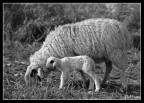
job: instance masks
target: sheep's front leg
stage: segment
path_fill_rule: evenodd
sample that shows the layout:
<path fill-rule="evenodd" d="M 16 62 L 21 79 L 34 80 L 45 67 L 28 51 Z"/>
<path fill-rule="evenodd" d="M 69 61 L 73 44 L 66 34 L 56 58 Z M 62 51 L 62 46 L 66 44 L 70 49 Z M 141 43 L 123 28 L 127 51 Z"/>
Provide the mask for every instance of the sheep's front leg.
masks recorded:
<path fill-rule="evenodd" d="M 67 77 L 68 72 L 62 72 L 60 79 L 60 84 L 59 88 L 62 89 L 65 81 Z"/>

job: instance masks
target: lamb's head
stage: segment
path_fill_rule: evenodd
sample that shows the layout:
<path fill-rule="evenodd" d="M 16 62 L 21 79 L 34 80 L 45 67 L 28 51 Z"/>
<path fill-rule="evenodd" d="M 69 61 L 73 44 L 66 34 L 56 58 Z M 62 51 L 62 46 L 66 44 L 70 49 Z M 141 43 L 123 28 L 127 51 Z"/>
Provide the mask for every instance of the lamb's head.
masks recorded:
<path fill-rule="evenodd" d="M 47 70 L 50 71 L 54 71 L 56 68 L 58 64 L 59 59 L 55 57 L 50 57 L 47 59 L 46 66 Z"/>

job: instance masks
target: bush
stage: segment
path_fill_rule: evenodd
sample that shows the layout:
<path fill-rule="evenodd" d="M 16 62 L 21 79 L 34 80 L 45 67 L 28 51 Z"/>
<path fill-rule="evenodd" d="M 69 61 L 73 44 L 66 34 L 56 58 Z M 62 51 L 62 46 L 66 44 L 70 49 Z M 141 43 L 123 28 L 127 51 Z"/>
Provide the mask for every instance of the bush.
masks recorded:
<path fill-rule="evenodd" d="M 37 41 L 42 43 L 45 39 L 46 35 L 48 35 L 51 30 L 52 30 L 59 25 L 63 25 L 64 24 L 78 22 L 86 19 L 93 18 L 111 18 L 124 22 L 127 26 L 130 31 L 138 32 L 136 31 L 140 29 L 140 4 L 128 4 L 108 3 L 102 4 L 4 4 L 4 40 L 7 41 L 19 41 L 32 44 L 32 43 Z"/>

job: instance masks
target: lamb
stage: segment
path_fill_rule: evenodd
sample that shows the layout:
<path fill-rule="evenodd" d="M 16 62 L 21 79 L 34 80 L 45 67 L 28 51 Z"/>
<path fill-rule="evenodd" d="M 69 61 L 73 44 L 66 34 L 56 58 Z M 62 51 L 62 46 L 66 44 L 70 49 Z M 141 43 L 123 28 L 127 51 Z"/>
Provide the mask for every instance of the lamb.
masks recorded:
<path fill-rule="evenodd" d="M 86 55 L 92 58 L 95 62 L 96 63 L 100 63 L 105 62 L 106 66 L 106 69 L 105 76 L 101 84 L 102 88 L 104 86 L 112 69 L 112 62 L 120 71 L 120 79 L 124 88 L 128 87 L 127 86 L 126 75 L 125 70 L 127 66 L 127 60 L 128 62 L 127 55 L 127 50 L 128 50 L 131 43 L 130 36 L 128 31 L 125 25 L 118 21 L 113 19 L 103 19 L 101 18 L 97 19 L 90 19 L 75 23 L 69 24 L 64 25 L 57 28 L 48 35 L 40 50 L 36 51 L 30 58 L 30 64 L 27 68 L 27 70 L 25 74 L 25 81 L 28 85 L 31 78 L 30 74 L 35 70 L 37 71 L 40 68 L 46 75 L 49 70 L 45 66 L 47 59 L 48 58 L 52 56 L 55 57 L 60 58 L 60 59 L 65 57 L 72 56 Z"/>
<path fill-rule="evenodd" d="M 94 70 L 96 67 L 95 63 L 89 56 L 81 55 L 82 56 L 66 57 L 65 57 L 61 59 L 54 57 L 50 57 L 48 58 L 46 63 L 46 67 L 48 70 L 51 69 L 57 69 L 61 71 L 62 73 L 60 79 L 61 80 L 59 88 L 62 89 L 64 84 L 64 82 L 67 78 L 68 74 L 69 74 L 74 71 L 77 71 L 81 73 L 83 77 L 84 81 L 84 85 L 86 80 L 84 74 L 84 73 L 88 75 L 90 80 L 89 90 L 93 90 L 94 88 L 94 82 L 96 87 L 95 90 L 95 92 L 98 92 L 100 88 L 99 82 L 98 80 L 98 76 L 91 70 Z M 41 78 L 43 78 L 42 74 L 40 74 Z"/>

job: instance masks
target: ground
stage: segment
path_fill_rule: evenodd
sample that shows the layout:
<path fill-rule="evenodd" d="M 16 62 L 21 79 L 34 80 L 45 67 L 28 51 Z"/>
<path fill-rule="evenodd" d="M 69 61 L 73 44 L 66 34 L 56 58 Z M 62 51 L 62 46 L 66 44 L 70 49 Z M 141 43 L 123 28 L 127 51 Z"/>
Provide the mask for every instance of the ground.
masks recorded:
<path fill-rule="evenodd" d="M 59 91 L 60 77 L 60 72 L 58 71 L 52 72 L 48 77 L 48 78 L 43 81 L 41 86 L 35 86 L 29 87 L 25 84 L 24 77 L 25 72 L 29 62 L 28 59 L 30 55 L 40 48 L 40 45 L 38 44 L 31 45 L 27 45 L 24 47 L 18 43 L 16 42 L 17 43 L 6 45 L 4 45 L 3 62 L 3 98 L 6 99 L 96 99 L 94 100 L 101 99 L 141 99 L 141 74 L 141 63 L 140 61 L 141 55 L 140 51 L 134 50 L 136 49 L 131 49 L 128 54 L 129 58 L 129 62 L 128 67 L 126 71 L 128 74 L 128 87 L 126 93 L 127 94 L 124 94 L 120 80 L 119 81 L 120 76 L 119 71 L 115 68 L 117 67 L 113 66 L 114 69 L 112 71 L 108 80 L 107 85 L 104 89 L 103 87 L 98 94 L 94 93 L 88 93 L 82 86 L 82 82 L 79 80 L 75 79 L 76 77 L 74 76 L 70 77 L 67 81 L 64 87 L 64 89 L 60 90 Z M 97 67 L 94 72 L 96 73 L 103 78 L 104 77 L 105 65 L 103 62 L 102 64 L 98 64 Z"/>

